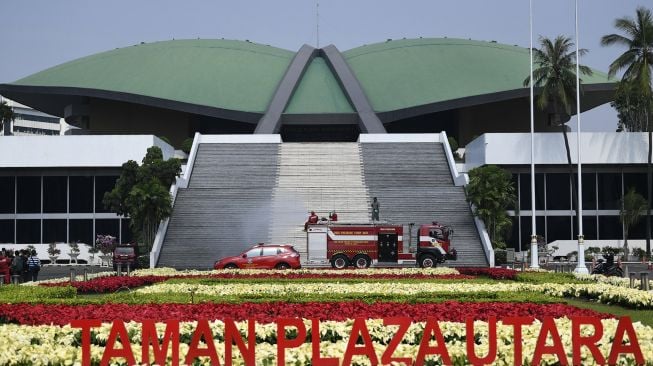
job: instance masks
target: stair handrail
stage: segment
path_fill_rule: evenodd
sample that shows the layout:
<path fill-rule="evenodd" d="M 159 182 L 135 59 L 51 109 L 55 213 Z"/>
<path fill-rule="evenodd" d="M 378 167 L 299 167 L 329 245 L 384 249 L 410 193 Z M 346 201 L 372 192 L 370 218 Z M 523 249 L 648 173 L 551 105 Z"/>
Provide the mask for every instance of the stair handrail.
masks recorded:
<path fill-rule="evenodd" d="M 182 176 L 176 178 L 174 183 L 170 186 L 171 203 L 174 208 L 174 206 L 179 188 L 187 188 L 190 179 L 201 137 L 200 133 L 196 131 L 193 142 L 185 170 Z M 170 217 L 160 221 L 150 254 L 150 268 L 155 268 L 158 262 L 161 250 L 168 226 Z"/>
<path fill-rule="evenodd" d="M 192 146 L 190 151 L 188 160 L 186 165 L 186 169 L 183 175 L 180 188 L 187 188 L 190 180 L 200 142 L 202 135 L 198 132 L 196 132 L 194 137 Z"/>
<path fill-rule="evenodd" d="M 441 131 L 440 136 L 441 142 L 444 146 L 445 153 L 450 169 L 450 170 L 455 186 L 466 186 L 469 182 L 469 178 L 467 174 L 458 172 L 453 153 L 449 144 L 446 131 Z M 473 215 L 474 210 L 474 206 L 470 204 L 470 210 L 474 218 L 474 221 L 485 255 L 490 267 L 494 267 L 495 263 L 495 259 L 493 247 L 486 228 L 484 222 L 475 215 Z"/>
<path fill-rule="evenodd" d="M 448 137 L 445 130 L 440 133 L 440 138 L 441 142 L 444 146 L 445 153 L 449 166 L 450 170 L 455 186 L 466 186 L 469 182 L 467 174 L 458 172 L 455 160 L 450 145 L 448 141 Z"/>
<path fill-rule="evenodd" d="M 482 246 L 490 267 L 495 267 L 495 255 L 490 238 L 484 223 L 477 215 L 473 215 L 475 225 L 483 246 Z M 472 213 L 474 212 L 475 208 L 474 204 L 470 204 L 470 208 Z"/>

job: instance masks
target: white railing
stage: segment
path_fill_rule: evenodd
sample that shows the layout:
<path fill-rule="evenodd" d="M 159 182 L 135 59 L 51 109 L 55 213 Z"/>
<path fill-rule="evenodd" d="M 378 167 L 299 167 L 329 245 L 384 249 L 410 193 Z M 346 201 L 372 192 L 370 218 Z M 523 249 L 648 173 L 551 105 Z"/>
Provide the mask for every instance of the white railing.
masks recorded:
<path fill-rule="evenodd" d="M 468 174 L 463 173 L 459 173 L 453 155 L 451 148 L 448 141 L 448 136 L 444 130 L 440 134 L 441 143 L 444 144 L 445 155 L 446 155 L 449 165 L 452 177 L 456 186 L 466 186 L 469 182 Z M 494 251 L 492 245 L 492 244 L 483 221 L 474 215 L 474 223 L 480 238 L 485 255 L 490 267 L 494 267 L 495 263 Z M 474 209 L 473 204 L 469 206 L 473 215 Z"/>
<path fill-rule="evenodd" d="M 484 251 L 490 267 L 495 267 L 495 259 L 494 250 L 490 238 L 483 221 L 474 215 L 474 220 L 476 228 L 480 238 L 483 245 L 483 249 Z M 472 214 L 474 210 L 474 206 L 470 205 L 472 212 Z"/>
<path fill-rule="evenodd" d="M 448 141 L 448 137 L 445 131 L 440 132 L 440 142 L 444 145 L 445 155 L 446 155 L 452 177 L 456 186 L 464 186 L 468 184 L 468 178 L 467 174 L 461 173 L 458 172 L 456 163 L 450 146 Z"/>
<path fill-rule="evenodd" d="M 170 192 L 173 208 L 174 206 L 179 188 L 187 188 L 191 176 L 201 137 L 200 133 L 196 132 L 194 138 L 192 146 L 186 166 L 186 169 L 181 177 L 176 178 L 175 183 L 170 187 Z M 152 249 L 150 253 L 150 268 L 154 268 L 158 262 L 161 250 L 168 226 L 170 218 L 166 218 L 160 222 L 155 238 Z"/>

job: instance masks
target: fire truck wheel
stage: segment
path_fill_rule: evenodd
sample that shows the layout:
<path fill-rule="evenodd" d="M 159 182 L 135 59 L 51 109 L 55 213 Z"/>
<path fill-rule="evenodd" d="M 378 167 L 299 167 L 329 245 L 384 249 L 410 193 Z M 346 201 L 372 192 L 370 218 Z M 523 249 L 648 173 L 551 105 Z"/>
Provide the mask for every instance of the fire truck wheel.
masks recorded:
<path fill-rule="evenodd" d="M 340 269 L 346 268 L 349 264 L 349 260 L 346 255 L 340 254 L 333 257 L 331 263 L 333 268 Z"/>
<path fill-rule="evenodd" d="M 275 267 L 275 269 L 279 270 L 283 270 L 291 268 L 289 267 L 291 266 L 286 263 L 282 262 L 283 263 L 278 263 Z"/>
<path fill-rule="evenodd" d="M 354 266 L 357 268 L 369 268 L 369 267 L 371 263 L 371 259 L 366 255 L 364 255 L 360 254 L 360 255 L 355 256 L 353 260 Z"/>
<path fill-rule="evenodd" d="M 238 268 L 236 264 L 231 263 L 224 265 L 224 269 L 236 269 Z"/>
<path fill-rule="evenodd" d="M 434 256 L 430 254 L 427 254 L 420 257 L 419 263 L 421 268 L 429 268 L 436 267 L 437 262 Z"/>

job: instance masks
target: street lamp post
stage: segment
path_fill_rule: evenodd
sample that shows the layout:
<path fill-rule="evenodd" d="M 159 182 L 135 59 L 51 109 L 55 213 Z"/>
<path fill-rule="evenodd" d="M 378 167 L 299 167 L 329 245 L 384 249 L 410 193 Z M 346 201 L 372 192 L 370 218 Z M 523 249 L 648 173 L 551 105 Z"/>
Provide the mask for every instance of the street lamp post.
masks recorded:
<path fill-rule="evenodd" d="M 578 178 L 577 193 L 577 203 L 578 237 L 578 260 L 575 272 L 585 274 L 589 272 L 585 264 L 584 247 L 584 241 L 582 215 L 582 186 L 581 163 L 581 133 L 580 88 L 579 66 L 580 62 L 579 45 L 578 9 L 578 0 L 575 0 L 575 20 L 576 42 L 576 99 L 577 121 L 577 174 Z"/>
<path fill-rule="evenodd" d="M 530 38 L 530 109 L 531 158 L 531 202 L 532 218 L 531 249 L 531 268 L 539 268 L 538 249 L 536 230 L 536 217 L 535 194 L 534 149 L 534 111 L 533 68 L 533 31 L 532 0 L 529 0 L 529 16 Z"/>

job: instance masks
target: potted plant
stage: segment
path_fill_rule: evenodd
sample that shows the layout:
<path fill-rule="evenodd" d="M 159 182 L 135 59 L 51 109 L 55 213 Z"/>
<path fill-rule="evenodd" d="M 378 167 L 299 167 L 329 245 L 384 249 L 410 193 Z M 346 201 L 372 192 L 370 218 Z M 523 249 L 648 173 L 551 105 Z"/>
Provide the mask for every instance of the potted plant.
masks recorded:
<path fill-rule="evenodd" d="M 99 249 L 99 251 L 103 254 L 99 257 L 102 259 L 102 265 L 106 264 L 107 266 L 111 265 L 111 260 L 113 257 L 113 253 L 117 245 L 116 238 L 110 235 L 96 235 L 96 245 Z"/>
<path fill-rule="evenodd" d="M 53 242 L 49 244 L 47 252 L 48 252 L 49 258 L 52 264 L 55 264 L 58 257 L 61 252 L 60 249 L 57 248 L 57 244 Z"/>
<path fill-rule="evenodd" d="M 101 250 L 97 247 L 98 246 L 86 244 L 89 248 L 88 247 L 89 259 L 89 264 L 93 264 L 95 255 Z"/>
<path fill-rule="evenodd" d="M 68 244 L 70 251 L 68 254 L 70 256 L 71 260 L 71 265 L 73 261 L 74 262 L 77 263 L 77 257 L 79 256 L 80 252 L 79 246 L 77 242 L 72 242 Z"/>

